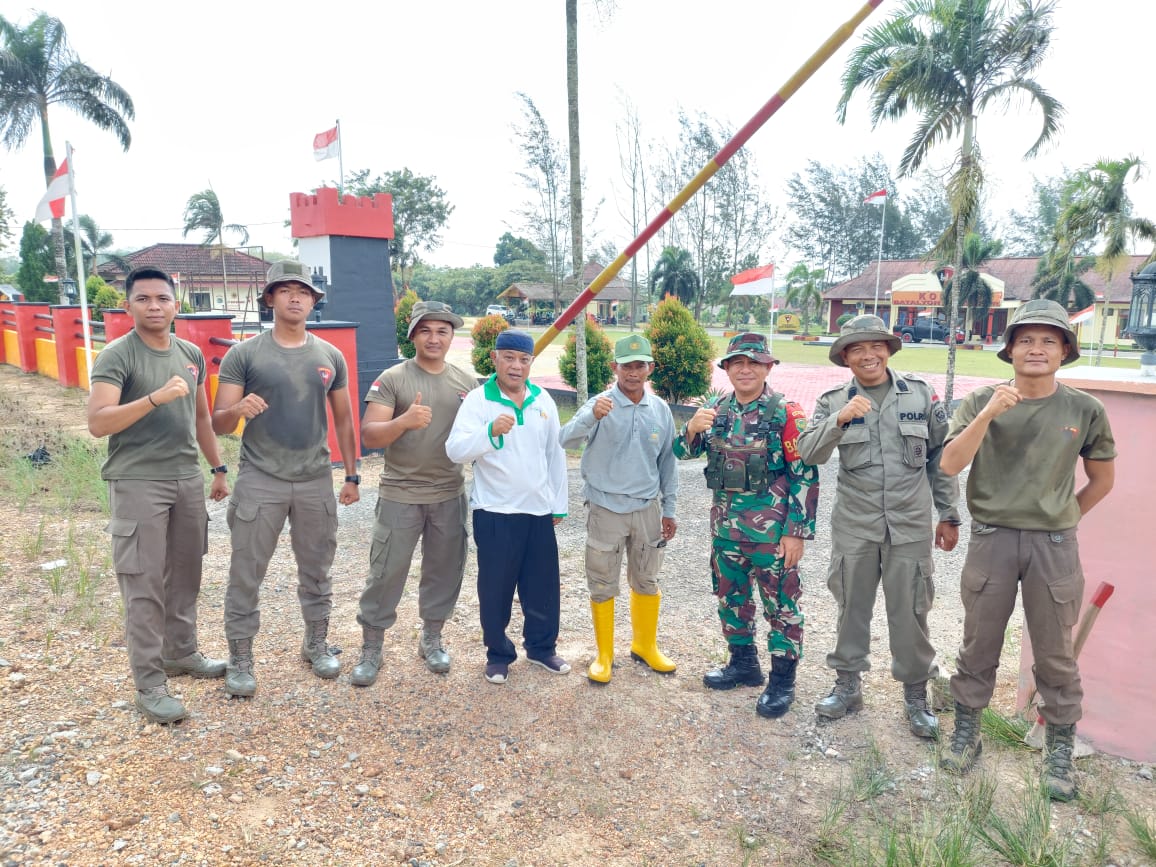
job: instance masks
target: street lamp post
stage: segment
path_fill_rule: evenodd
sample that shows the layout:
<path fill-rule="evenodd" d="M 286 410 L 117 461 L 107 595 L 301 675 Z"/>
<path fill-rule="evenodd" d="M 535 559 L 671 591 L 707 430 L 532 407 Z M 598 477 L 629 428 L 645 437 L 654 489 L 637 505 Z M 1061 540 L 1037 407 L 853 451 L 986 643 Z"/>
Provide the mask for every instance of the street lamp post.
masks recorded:
<path fill-rule="evenodd" d="M 1138 274 L 1131 275 L 1133 289 L 1127 329 L 1129 336 L 1144 350 L 1140 358 L 1142 376 L 1156 376 L 1156 262 L 1149 265 Z"/>

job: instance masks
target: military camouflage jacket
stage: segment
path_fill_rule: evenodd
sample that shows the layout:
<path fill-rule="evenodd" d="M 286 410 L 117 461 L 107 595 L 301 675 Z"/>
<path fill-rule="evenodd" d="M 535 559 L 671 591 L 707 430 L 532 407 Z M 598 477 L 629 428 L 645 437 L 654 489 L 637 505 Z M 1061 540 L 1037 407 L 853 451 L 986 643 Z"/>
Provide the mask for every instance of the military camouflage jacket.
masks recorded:
<path fill-rule="evenodd" d="M 839 469 L 832 523 L 835 532 L 868 541 L 879 541 L 888 535 L 897 544 L 929 540 L 933 536 L 932 505 L 941 521 L 958 521 L 958 480 L 939 471 L 939 460 L 948 429 L 947 413 L 931 385 L 917 376 L 889 371 L 891 386 L 881 405 L 856 422 L 841 426 L 836 421 L 840 411 L 860 389 L 855 379 L 821 394 L 809 425 L 797 444 L 804 460 L 823 465 L 838 447 Z"/>
<path fill-rule="evenodd" d="M 781 399 L 772 420 L 772 431 L 767 450 L 769 476 L 773 479 L 766 493 L 714 491 L 711 513 L 711 531 L 718 538 L 759 543 L 777 543 L 783 535 L 813 539 L 819 493 L 818 468 L 803 462 L 797 448 L 798 437 L 807 425 L 806 415 L 798 404 Z M 733 393 L 710 405 L 730 415 L 730 429 L 719 442 L 712 429 L 689 439 L 685 424 L 674 441 L 673 448 L 676 458 L 687 459 L 703 456 L 712 444 L 716 447 L 746 447 L 758 439 L 757 430 L 764 408 L 772 398 L 772 392 L 765 386 L 763 394 L 749 404 L 740 405 Z"/>

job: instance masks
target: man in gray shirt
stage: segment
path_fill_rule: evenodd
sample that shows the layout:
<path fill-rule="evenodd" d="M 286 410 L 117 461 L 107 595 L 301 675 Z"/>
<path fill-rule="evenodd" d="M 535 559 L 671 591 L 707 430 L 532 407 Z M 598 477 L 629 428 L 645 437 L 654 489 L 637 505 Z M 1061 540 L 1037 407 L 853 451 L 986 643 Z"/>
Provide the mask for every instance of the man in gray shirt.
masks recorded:
<path fill-rule="evenodd" d="M 819 396 L 811 422 L 798 439 L 799 454 L 806 463 L 823 464 L 839 449 L 839 473 L 832 519 L 832 550 L 827 583 L 839 607 L 836 645 L 826 663 L 837 671 L 835 688 L 815 706 L 817 715 L 834 720 L 863 707 L 859 674 L 869 668 L 870 626 L 877 589 L 882 584 L 886 602 L 893 677 L 904 684 L 905 709 L 911 731 L 919 737 L 936 738 L 939 724 L 927 702 L 926 683 L 938 673 L 926 619 L 934 598 L 932 542 L 950 552 L 958 542 L 958 483 L 939 470 L 939 458 L 949 425 L 944 408 L 931 386 L 916 376 L 891 372 L 887 363 L 903 346 L 878 316 L 860 315 L 846 323 L 828 355 L 834 364 L 851 369 L 853 379 Z M 933 504 L 939 519 L 932 530 Z"/>
<path fill-rule="evenodd" d="M 665 546 L 676 533 L 677 472 L 672 447 L 674 428 L 671 411 L 665 402 L 644 387 L 654 367 L 650 344 L 643 336 L 631 335 L 616 342 L 613 368 L 617 381 L 610 389 L 590 399 L 561 431 L 562 446 L 573 449 L 586 442 L 581 464 L 587 510 L 586 569 L 598 655 L 587 671 L 590 681 L 606 684 L 611 679 L 613 662 L 614 600 L 618 593 L 622 556 L 626 553 L 628 582 L 631 589 L 632 657 L 660 673 L 672 673 L 677 666 L 658 649 L 656 641 L 660 596 L 658 582 Z"/>

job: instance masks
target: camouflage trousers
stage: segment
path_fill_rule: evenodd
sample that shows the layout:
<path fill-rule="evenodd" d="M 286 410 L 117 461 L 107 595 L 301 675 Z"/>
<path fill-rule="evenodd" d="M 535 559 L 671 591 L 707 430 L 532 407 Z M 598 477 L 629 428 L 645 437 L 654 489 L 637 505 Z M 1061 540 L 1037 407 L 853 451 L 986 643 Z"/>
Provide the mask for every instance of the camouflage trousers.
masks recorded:
<path fill-rule="evenodd" d="M 713 591 L 718 600 L 718 610 L 724 636 L 730 645 L 753 644 L 755 639 L 755 601 L 753 597 L 753 585 L 757 585 L 763 607 L 763 615 L 770 627 L 766 648 L 770 654 L 799 659 L 802 655 L 804 617 L 799 604 L 802 590 L 798 567 L 785 569 L 776 544 L 732 541 L 715 536 L 712 541 L 711 562 Z"/>

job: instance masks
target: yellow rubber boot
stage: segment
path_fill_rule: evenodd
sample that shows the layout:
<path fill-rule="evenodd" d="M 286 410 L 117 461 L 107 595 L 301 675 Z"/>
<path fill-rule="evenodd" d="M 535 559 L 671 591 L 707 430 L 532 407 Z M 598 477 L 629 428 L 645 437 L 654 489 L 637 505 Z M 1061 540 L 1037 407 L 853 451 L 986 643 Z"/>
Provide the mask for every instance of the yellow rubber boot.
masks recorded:
<path fill-rule="evenodd" d="M 656 643 L 659 607 L 661 594 L 644 595 L 631 591 L 631 613 L 633 636 L 631 651 L 632 658 L 645 663 L 653 670 L 660 673 L 673 673 L 677 665 L 659 650 Z"/>
<path fill-rule="evenodd" d="M 597 656 L 588 669 L 587 675 L 590 680 L 599 683 L 607 683 L 611 680 L 614 650 L 614 613 L 615 601 L 613 597 L 603 602 L 591 601 L 591 608 L 597 652 Z"/>

